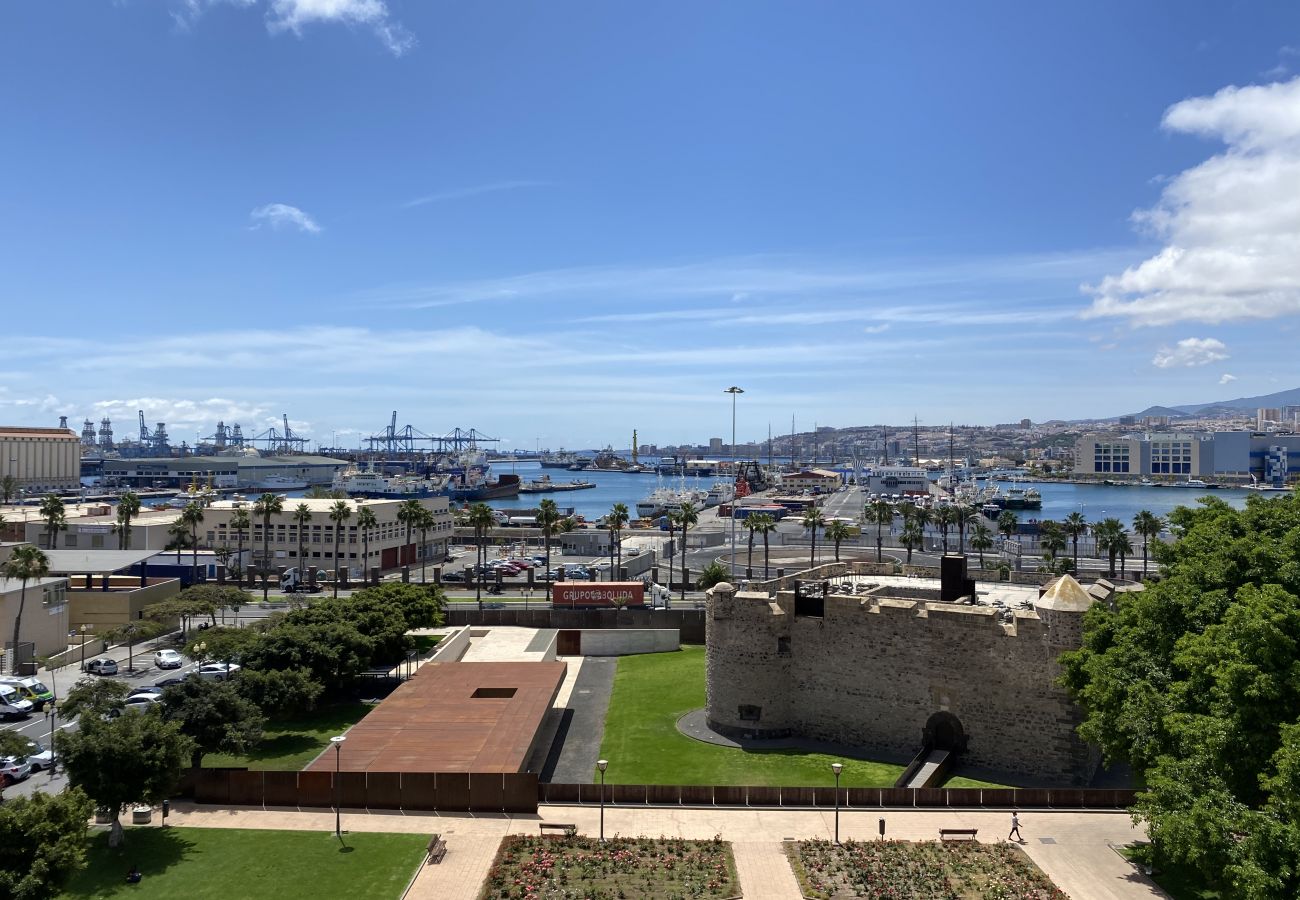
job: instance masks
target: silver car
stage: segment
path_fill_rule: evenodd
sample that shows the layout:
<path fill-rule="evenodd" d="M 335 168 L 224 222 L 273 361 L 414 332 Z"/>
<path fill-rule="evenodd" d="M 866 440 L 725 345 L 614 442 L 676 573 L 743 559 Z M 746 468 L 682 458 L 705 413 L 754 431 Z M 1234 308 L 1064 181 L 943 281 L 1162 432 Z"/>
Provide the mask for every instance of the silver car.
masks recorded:
<path fill-rule="evenodd" d="M 30 776 L 32 768 L 25 757 L 5 757 L 0 759 L 0 777 L 6 785 L 15 783 L 24 780 Z"/>
<path fill-rule="evenodd" d="M 26 758 L 32 773 L 50 769 L 56 764 L 57 757 L 53 749 L 47 749 L 39 741 L 31 740 Z"/>

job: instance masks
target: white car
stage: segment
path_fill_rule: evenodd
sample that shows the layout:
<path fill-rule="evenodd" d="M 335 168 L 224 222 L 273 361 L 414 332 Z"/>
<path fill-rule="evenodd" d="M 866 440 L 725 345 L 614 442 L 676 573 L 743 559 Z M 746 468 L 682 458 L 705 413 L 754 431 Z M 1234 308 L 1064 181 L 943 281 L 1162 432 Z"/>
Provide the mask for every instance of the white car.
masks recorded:
<path fill-rule="evenodd" d="M 0 779 L 5 784 L 12 784 L 24 780 L 30 776 L 32 769 L 25 757 L 5 757 L 0 760 Z"/>
<path fill-rule="evenodd" d="M 153 707 L 162 701 L 158 695 L 147 694 L 134 694 L 128 697 L 124 702 L 124 708 L 141 711 Z"/>
<path fill-rule="evenodd" d="M 241 668 L 238 664 L 230 663 L 211 663 L 199 666 L 195 673 L 201 678 L 211 680 L 223 681 L 238 672 Z"/>
<path fill-rule="evenodd" d="M 31 740 L 26 758 L 32 773 L 50 769 L 56 762 L 57 756 L 52 749 L 46 749 L 39 741 Z"/>
<path fill-rule="evenodd" d="M 162 669 L 168 669 L 179 668 L 183 666 L 184 660 L 180 653 L 173 649 L 160 649 L 154 655 L 154 663 L 157 668 Z"/>

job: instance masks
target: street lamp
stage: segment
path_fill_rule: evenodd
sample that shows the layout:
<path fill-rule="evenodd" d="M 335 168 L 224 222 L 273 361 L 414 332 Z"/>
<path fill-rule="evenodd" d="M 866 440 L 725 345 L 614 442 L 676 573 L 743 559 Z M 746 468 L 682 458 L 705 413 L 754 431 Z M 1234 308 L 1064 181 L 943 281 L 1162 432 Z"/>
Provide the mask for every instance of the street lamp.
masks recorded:
<path fill-rule="evenodd" d="M 85 654 L 86 634 L 88 627 L 87 623 L 82 623 L 79 628 L 81 635 L 81 648 L 80 652 L 81 660 L 80 665 L 81 671 L 85 672 Z"/>
<path fill-rule="evenodd" d="M 733 461 L 733 478 L 735 474 L 736 450 L 736 399 L 739 394 L 744 393 L 743 389 L 733 385 L 723 391 L 732 395 L 733 406 L 732 411 L 731 454 Z M 730 530 L 731 550 L 731 558 L 730 575 L 734 580 L 736 561 L 736 533 L 735 500 L 734 495 L 731 506 L 732 513 Z"/>
<path fill-rule="evenodd" d="M 336 767 L 334 783 L 336 822 L 335 837 L 342 841 L 341 827 L 341 809 L 340 768 L 341 748 L 346 736 L 331 736 L 330 741 L 336 752 Z"/>
<path fill-rule="evenodd" d="M 839 785 L 840 777 L 843 767 L 842 763 L 832 763 L 831 767 L 835 777 L 835 814 L 834 839 L 837 846 L 840 842 L 839 831 L 840 796 Z"/>
<path fill-rule="evenodd" d="M 600 774 L 600 815 L 599 840 L 604 843 L 604 818 L 605 796 L 605 773 L 609 762 L 605 759 L 599 759 L 596 764 Z"/>

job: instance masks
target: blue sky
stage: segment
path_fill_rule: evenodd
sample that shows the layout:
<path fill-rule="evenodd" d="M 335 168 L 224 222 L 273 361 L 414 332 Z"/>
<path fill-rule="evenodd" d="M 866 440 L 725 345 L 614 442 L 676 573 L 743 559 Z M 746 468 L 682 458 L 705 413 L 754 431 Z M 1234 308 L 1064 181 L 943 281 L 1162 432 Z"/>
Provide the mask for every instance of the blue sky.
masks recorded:
<path fill-rule="evenodd" d="M 1259 394 L 1300 385 L 1293 357 L 1300 304 L 1300 8 L 1293 3 L 892 4 L 878 3 L 421 3 L 392 0 L 88 0 L 78 3 L 11 2 L 0 6 L 0 420 L 37 424 L 110 415 L 128 432 L 138 409 L 189 441 L 223 419 L 259 432 L 283 413 L 315 438 L 350 443 L 398 418 L 432 434 L 470 425 L 520 446 L 626 446 L 634 426 L 645 443 L 728 437 L 731 383 L 745 387 L 738 414 L 742 440 L 799 425 L 921 421 L 974 423 L 1116 414 L 1149 406 Z"/>

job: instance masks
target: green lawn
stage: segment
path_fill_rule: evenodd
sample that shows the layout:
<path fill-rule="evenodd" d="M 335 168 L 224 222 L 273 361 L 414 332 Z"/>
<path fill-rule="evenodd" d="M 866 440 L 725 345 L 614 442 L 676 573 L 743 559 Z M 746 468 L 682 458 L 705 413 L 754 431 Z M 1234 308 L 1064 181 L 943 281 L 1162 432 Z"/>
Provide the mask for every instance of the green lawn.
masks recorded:
<path fill-rule="evenodd" d="M 244 755 L 210 754 L 204 757 L 203 767 L 245 767 L 256 770 L 300 770 L 312 761 L 328 744 L 330 737 L 344 732 L 368 713 L 374 706 L 357 701 L 329 705 L 297 717 L 268 720 L 262 743 Z"/>
<path fill-rule="evenodd" d="M 1203 887 L 1192 873 L 1178 869 L 1162 869 L 1155 872 L 1149 877 L 1174 900 L 1219 900 L 1224 896 L 1219 891 Z M 1124 857 L 1140 865 L 1144 862 L 1150 850 L 1149 845 L 1123 847 L 1119 851 Z"/>
<path fill-rule="evenodd" d="M 127 829 L 123 847 L 109 850 L 106 832 L 92 836 L 85 869 L 77 874 L 59 900 L 85 900 L 126 897 L 142 900 L 284 900 L 344 897 L 354 900 L 396 900 L 423 859 L 427 835 L 358 833 L 345 835 L 346 851 L 331 834 L 318 832 L 152 827 Z M 126 884 L 124 875 L 136 865 L 144 876 L 139 884 Z"/>
<path fill-rule="evenodd" d="M 422 655 L 433 649 L 443 639 L 443 635 L 417 635 L 413 637 L 416 651 Z"/>
<path fill-rule="evenodd" d="M 949 788 L 976 788 L 995 789 L 1013 787 L 1010 785 L 983 781 L 963 776 L 953 776 L 943 783 L 942 787 Z"/>
<path fill-rule="evenodd" d="M 600 755 L 611 761 L 606 776 L 610 783 L 641 784 L 696 784 L 770 786 L 830 786 L 834 783 L 830 763 L 843 762 L 841 786 L 891 786 L 902 771 L 902 766 L 794 750 L 751 752 L 708 744 L 683 736 L 675 727 L 679 716 L 705 705 L 704 648 L 688 646 L 677 652 L 619 657 Z"/>

